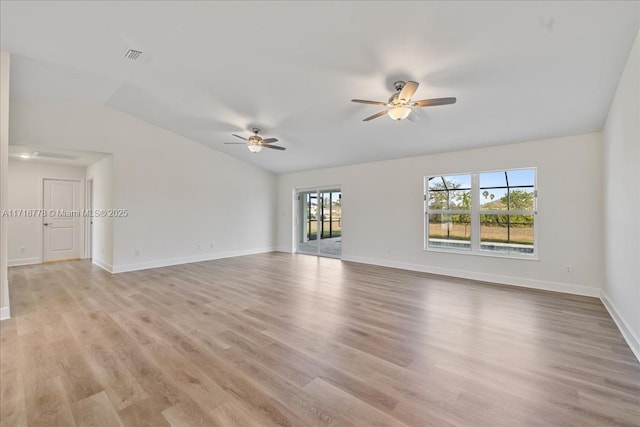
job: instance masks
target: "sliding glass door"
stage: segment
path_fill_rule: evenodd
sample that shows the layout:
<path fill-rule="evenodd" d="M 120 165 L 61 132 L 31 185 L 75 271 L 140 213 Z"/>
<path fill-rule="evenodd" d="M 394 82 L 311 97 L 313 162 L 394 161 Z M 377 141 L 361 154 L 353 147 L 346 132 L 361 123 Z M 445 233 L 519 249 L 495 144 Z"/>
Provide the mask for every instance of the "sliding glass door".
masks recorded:
<path fill-rule="evenodd" d="M 340 258 L 341 254 L 342 228 L 342 195 L 340 189 L 325 189 L 321 190 L 305 190 L 297 193 L 298 214 L 297 219 L 297 252 L 302 253 Z"/>
<path fill-rule="evenodd" d="M 297 252 L 317 254 L 319 248 L 317 231 L 318 227 L 318 196 L 316 191 L 311 192 L 299 192 L 297 197 L 299 206 L 298 211 L 298 243 Z"/>

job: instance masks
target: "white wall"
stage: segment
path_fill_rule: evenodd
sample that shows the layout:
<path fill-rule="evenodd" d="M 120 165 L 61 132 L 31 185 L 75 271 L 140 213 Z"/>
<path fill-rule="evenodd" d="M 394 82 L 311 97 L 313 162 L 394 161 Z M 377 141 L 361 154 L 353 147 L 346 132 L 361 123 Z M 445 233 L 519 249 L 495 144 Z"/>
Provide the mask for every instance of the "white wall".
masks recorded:
<path fill-rule="evenodd" d="M 11 128 L 11 142 L 27 145 L 77 149 L 113 153 L 113 208 L 129 209 L 129 217 L 113 219 L 113 271 L 122 271 L 267 251 L 273 249 L 276 193 L 275 175 L 118 111 L 98 104 L 75 102 L 26 102 L 12 101 Z"/>
<path fill-rule="evenodd" d="M 292 193 L 294 188 L 340 184 L 343 192 L 343 259 L 544 289 L 549 289 L 594 296 L 599 295 L 603 279 L 601 168 L 601 133 L 583 135 L 473 150 L 280 175 L 278 179 L 278 249 L 288 251 L 292 249 Z M 423 177 L 427 175 L 502 169 L 537 166 L 538 202 L 539 213 L 537 217 L 539 261 L 432 252 L 423 251 Z M 567 274 L 566 266 L 573 266 L 573 274 Z"/>
<path fill-rule="evenodd" d="M 604 160 L 604 195 L 605 275 L 603 299 L 636 355 L 640 360 L 640 31 L 631 51 L 609 112 L 603 132 Z"/>
<path fill-rule="evenodd" d="M 93 181 L 93 210 L 109 209 L 113 209 L 113 156 L 110 155 L 87 167 L 86 178 Z M 92 262 L 109 271 L 113 270 L 113 218 L 100 216 L 93 217 L 92 256 Z"/>
<path fill-rule="evenodd" d="M 8 52 L 0 52 L 0 212 L 7 208 L 8 168 L 9 115 L 9 99 L 10 57 Z M 8 259 L 7 248 L 8 243 L 7 232 L 7 218 L 0 214 L 0 319 L 10 318 L 10 308 L 7 275 L 7 263 Z"/>
<path fill-rule="evenodd" d="M 41 209 L 43 198 L 43 178 L 80 180 L 82 183 L 80 188 L 84 188 L 85 168 L 55 164 L 40 163 L 28 160 L 9 159 L 8 189 L 8 209 Z M 9 266 L 33 264 L 42 262 L 42 228 L 43 218 L 38 216 L 27 217 L 21 216 L 8 218 L 8 262 Z"/>

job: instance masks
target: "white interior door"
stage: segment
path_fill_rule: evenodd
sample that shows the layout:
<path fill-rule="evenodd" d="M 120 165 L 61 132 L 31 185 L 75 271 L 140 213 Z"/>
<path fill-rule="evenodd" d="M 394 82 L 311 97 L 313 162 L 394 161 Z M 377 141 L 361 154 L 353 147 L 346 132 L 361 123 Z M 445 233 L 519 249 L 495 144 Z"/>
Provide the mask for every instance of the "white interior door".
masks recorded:
<path fill-rule="evenodd" d="M 43 262 L 82 258 L 82 218 L 80 214 L 82 208 L 81 197 L 81 181 L 44 179 L 43 188 L 43 208 L 47 214 L 43 219 Z"/>

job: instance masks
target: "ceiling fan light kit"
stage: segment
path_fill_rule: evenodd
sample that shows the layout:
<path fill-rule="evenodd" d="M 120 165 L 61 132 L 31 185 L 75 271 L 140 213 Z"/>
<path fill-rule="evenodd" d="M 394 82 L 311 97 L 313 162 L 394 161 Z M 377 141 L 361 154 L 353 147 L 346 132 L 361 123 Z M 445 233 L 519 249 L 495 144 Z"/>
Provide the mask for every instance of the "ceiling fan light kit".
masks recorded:
<path fill-rule="evenodd" d="M 411 108 L 404 106 L 395 106 L 388 110 L 386 114 L 394 120 L 402 120 L 408 117 L 411 112 L 412 112 Z"/>
<path fill-rule="evenodd" d="M 392 119 L 397 121 L 405 119 L 413 112 L 412 108 L 454 104 L 456 101 L 456 97 L 427 99 L 418 101 L 411 101 L 412 96 L 414 95 L 420 83 L 412 81 L 405 82 L 403 81 L 397 81 L 393 84 L 396 91 L 389 99 L 388 102 L 364 100 L 358 99 L 351 99 L 352 102 L 384 106 L 389 108 L 366 118 L 362 121 L 369 121 L 386 114 Z"/>

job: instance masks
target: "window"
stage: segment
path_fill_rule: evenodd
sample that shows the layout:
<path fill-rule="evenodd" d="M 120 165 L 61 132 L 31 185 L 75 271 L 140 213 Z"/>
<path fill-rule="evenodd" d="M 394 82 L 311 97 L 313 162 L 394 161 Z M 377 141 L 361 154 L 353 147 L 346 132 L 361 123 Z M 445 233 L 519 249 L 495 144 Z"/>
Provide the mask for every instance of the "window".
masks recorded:
<path fill-rule="evenodd" d="M 465 174 L 430 176 L 425 179 L 425 203 L 426 207 L 425 224 L 425 249 L 442 250 L 465 251 L 470 253 L 507 256 L 535 256 L 535 231 L 534 223 L 537 193 L 535 189 L 536 169 L 530 168 Z"/>
<path fill-rule="evenodd" d="M 471 250 L 471 197 L 472 193 L 471 182 L 471 175 L 453 175 L 449 176 L 440 176 L 428 178 L 427 218 L 429 234 L 429 247 L 435 247 Z"/>

